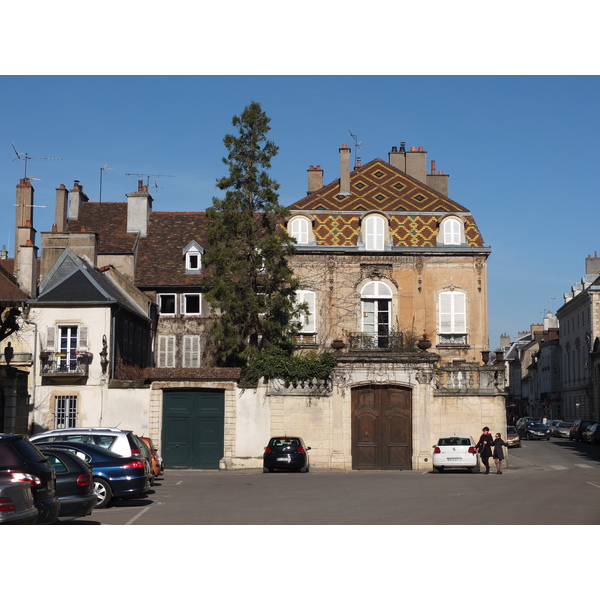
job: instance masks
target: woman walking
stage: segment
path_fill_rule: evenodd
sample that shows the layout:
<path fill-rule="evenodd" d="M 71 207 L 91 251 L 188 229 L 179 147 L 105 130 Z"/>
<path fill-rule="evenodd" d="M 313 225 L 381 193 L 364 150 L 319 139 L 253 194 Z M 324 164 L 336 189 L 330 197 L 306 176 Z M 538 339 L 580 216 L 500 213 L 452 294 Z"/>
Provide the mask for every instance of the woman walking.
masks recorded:
<path fill-rule="evenodd" d="M 504 458 L 503 446 L 508 448 L 508 444 L 501 438 L 501 433 L 496 433 L 495 438 L 493 442 L 493 457 L 497 470 L 497 474 L 502 474 L 502 462 Z"/>
<path fill-rule="evenodd" d="M 492 456 L 492 450 L 493 438 L 489 431 L 489 427 L 483 427 L 482 434 L 475 448 L 479 451 L 482 461 L 486 469 L 485 473 L 489 474 L 490 471 L 489 460 Z"/>

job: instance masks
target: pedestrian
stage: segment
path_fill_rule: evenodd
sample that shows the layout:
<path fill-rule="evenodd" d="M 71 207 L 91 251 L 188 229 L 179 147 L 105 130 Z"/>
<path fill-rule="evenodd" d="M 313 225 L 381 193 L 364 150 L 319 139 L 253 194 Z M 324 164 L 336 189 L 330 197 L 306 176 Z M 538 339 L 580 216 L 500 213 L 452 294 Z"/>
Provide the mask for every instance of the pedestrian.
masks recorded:
<path fill-rule="evenodd" d="M 508 447 L 508 445 L 501 437 L 501 433 L 496 433 L 495 438 L 493 442 L 493 457 L 497 470 L 497 474 L 502 474 L 502 463 L 504 456 L 503 446 Z"/>
<path fill-rule="evenodd" d="M 489 460 L 492 456 L 492 445 L 494 440 L 490 432 L 489 427 L 483 427 L 482 433 L 476 446 L 476 448 L 479 452 L 481 456 L 481 460 L 486 468 L 485 474 L 489 474 L 490 471 Z"/>

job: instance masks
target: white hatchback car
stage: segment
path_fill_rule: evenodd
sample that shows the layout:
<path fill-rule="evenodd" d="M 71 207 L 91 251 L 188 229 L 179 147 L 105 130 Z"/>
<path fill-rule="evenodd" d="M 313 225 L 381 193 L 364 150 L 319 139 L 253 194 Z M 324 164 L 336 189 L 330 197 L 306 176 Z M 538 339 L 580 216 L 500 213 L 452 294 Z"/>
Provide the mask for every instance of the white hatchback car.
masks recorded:
<path fill-rule="evenodd" d="M 471 436 L 457 435 L 439 437 L 438 444 L 433 446 L 433 469 L 440 473 L 447 469 L 467 469 L 474 473 L 480 472 L 480 462 L 479 455 L 475 447 L 475 442 Z"/>

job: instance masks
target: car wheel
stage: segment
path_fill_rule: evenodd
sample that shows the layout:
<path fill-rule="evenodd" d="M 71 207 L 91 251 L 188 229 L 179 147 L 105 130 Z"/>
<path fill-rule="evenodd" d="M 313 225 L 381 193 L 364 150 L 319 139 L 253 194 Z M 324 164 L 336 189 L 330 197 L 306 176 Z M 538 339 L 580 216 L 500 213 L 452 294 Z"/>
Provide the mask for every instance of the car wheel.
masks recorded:
<path fill-rule="evenodd" d="M 112 490 L 110 486 L 104 479 L 100 478 L 94 478 L 94 492 L 98 498 L 98 502 L 95 508 L 103 508 L 107 506 L 112 499 L 113 495 Z"/>
<path fill-rule="evenodd" d="M 443 466 L 439 466 L 434 468 L 438 473 L 443 473 L 444 468 Z"/>

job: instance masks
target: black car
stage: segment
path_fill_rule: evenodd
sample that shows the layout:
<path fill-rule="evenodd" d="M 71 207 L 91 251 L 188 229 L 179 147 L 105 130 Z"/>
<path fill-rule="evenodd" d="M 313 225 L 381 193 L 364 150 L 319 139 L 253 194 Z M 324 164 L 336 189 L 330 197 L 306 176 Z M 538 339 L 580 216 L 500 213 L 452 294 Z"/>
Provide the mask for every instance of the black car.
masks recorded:
<path fill-rule="evenodd" d="M 541 439 L 550 440 L 550 428 L 541 422 L 537 421 L 529 421 L 522 425 L 518 432 L 521 439 L 533 440 L 534 439 Z"/>
<path fill-rule="evenodd" d="M 57 521 L 60 510 L 60 503 L 56 494 L 56 477 L 55 472 L 39 449 L 29 440 L 28 436 L 21 434 L 0 434 L 0 482 L 16 482 L 23 481 L 30 484 L 35 504 L 39 514 L 36 523 L 41 524 L 53 523 Z"/>
<path fill-rule="evenodd" d="M 264 450 L 263 459 L 263 472 L 267 472 L 271 473 L 275 470 L 294 470 L 302 472 L 309 472 L 309 461 L 308 452 L 311 448 L 306 446 L 302 438 L 293 436 L 280 436 L 271 438 Z"/>
<path fill-rule="evenodd" d="M 51 449 L 42 447 L 41 451 L 54 469 L 56 474 L 56 492 L 59 498 L 61 506 L 59 521 L 69 521 L 78 518 L 88 516 L 96 506 L 98 502 L 98 497 L 94 491 L 94 481 L 92 469 L 84 462 L 73 454 L 65 450 Z"/>
<path fill-rule="evenodd" d="M 72 453 L 81 459 L 92 468 L 94 481 L 94 491 L 98 498 L 97 508 L 104 508 L 110 503 L 112 499 L 144 494 L 150 489 L 146 465 L 142 458 L 131 457 L 123 457 L 109 450 L 93 445 L 80 442 L 55 442 L 51 444 L 45 444 L 39 439 L 36 443 L 38 448 L 44 451 L 50 449 L 62 449 Z"/>
<path fill-rule="evenodd" d="M 583 433 L 589 426 L 594 424 L 596 422 L 592 420 L 576 419 L 573 423 L 569 435 L 569 440 L 582 441 L 582 437 Z"/>

